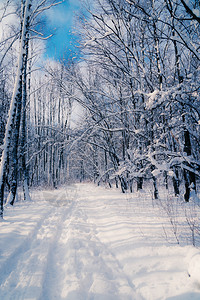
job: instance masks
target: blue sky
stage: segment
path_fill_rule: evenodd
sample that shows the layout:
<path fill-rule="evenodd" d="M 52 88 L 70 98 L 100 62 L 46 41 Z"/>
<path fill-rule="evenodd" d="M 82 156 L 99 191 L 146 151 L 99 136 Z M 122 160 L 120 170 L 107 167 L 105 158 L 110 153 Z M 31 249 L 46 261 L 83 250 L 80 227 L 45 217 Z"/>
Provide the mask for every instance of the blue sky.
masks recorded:
<path fill-rule="evenodd" d="M 80 10 L 80 0 L 66 0 L 61 4 L 52 8 L 46 12 L 46 33 L 54 33 L 53 37 L 46 41 L 46 55 L 44 56 L 55 59 L 73 57 L 77 56 L 77 52 L 78 50 L 76 46 L 77 42 L 77 37 L 73 33 L 73 28 L 75 25 L 74 18 Z"/>

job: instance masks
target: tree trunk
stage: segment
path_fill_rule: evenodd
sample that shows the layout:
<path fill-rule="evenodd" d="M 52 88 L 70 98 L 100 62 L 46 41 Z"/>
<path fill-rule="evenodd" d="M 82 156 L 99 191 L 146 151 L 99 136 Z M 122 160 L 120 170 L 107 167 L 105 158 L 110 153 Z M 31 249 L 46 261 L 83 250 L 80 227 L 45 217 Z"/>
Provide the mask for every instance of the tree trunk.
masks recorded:
<path fill-rule="evenodd" d="M 19 96 L 21 93 L 21 87 L 20 83 L 22 79 L 23 67 L 23 57 L 25 52 L 26 38 L 28 30 L 29 24 L 30 12 L 31 4 L 31 0 L 26 0 L 25 5 L 24 15 L 23 22 L 21 38 L 20 46 L 20 50 L 19 54 L 18 61 L 17 75 L 16 75 L 14 88 L 11 101 L 10 107 L 6 129 L 5 134 L 3 151 L 1 159 L 0 174 L 0 196 L 1 210 L 0 214 L 2 218 L 3 216 L 3 211 L 4 193 L 6 166 L 7 159 L 11 141 L 11 134 L 13 126 L 16 113 L 17 103 Z"/>
<path fill-rule="evenodd" d="M 186 202 L 189 202 L 190 196 L 191 184 L 193 183 L 194 190 L 196 190 L 196 180 L 194 172 L 189 171 L 184 168 L 183 171 L 184 178 L 185 184 L 185 191 L 184 198 Z M 184 147 L 183 151 L 189 156 L 192 154 L 191 147 L 190 134 L 188 130 L 186 128 L 184 131 Z M 185 124 L 185 119 L 183 115 L 183 120 Z M 186 166 L 189 166 L 187 162 L 186 161 Z"/>
<path fill-rule="evenodd" d="M 11 172 L 10 191 L 8 199 L 8 201 L 6 201 L 12 205 L 14 204 L 14 203 L 17 190 L 18 172 L 18 151 L 19 141 L 20 123 L 21 119 L 22 99 L 22 95 L 20 92 L 17 99 L 17 111 L 13 128 L 13 135 L 11 141 L 12 144 L 10 148 L 11 148 L 10 158 Z M 22 85 L 22 81 L 20 79 L 20 85 Z M 20 90 L 21 91 L 22 91 L 21 87 Z"/>
<path fill-rule="evenodd" d="M 22 161 L 22 168 L 23 184 L 24 200 L 30 200 L 30 198 L 28 186 L 28 173 L 26 165 L 26 118 L 27 114 L 26 110 L 27 100 L 27 69 L 28 53 L 28 49 L 29 39 L 27 36 L 26 45 L 26 52 L 24 56 L 24 68 L 22 84 L 22 127 L 21 134 L 22 136 L 21 141 Z"/>
<path fill-rule="evenodd" d="M 137 177 L 137 191 L 142 189 L 143 185 L 143 177 Z"/>

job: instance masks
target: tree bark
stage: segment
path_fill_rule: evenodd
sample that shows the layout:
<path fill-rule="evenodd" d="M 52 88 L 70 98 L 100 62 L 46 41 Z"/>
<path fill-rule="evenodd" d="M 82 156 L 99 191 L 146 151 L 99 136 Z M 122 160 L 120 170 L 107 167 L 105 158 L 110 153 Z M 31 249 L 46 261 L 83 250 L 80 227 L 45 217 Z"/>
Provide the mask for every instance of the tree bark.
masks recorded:
<path fill-rule="evenodd" d="M 3 149 L 2 158 L 1 156 L 0 177 L 0 199 L 1 207 L 0 216 L 3 218 L 4 193 L 6 166 L 7 159 L 10 147 L 11 139 L 11 134 L 14 122 L 18 100 L 21 93 L 21 87 L 20 83 L 22 79 L 23 67 L 23 58 L 25 51 L 26 38 L 28 30 L 30 14 L 31 2 L 31 0 L 26 0 L 25 5 L 24 15 L 23 22 L 21 38 L 20 46 L 20 50 L 18 58 L 18 62 L 17 75 L 16 75 L 14 88 L 11 101 L 8 119 L 6 127 Z"/>

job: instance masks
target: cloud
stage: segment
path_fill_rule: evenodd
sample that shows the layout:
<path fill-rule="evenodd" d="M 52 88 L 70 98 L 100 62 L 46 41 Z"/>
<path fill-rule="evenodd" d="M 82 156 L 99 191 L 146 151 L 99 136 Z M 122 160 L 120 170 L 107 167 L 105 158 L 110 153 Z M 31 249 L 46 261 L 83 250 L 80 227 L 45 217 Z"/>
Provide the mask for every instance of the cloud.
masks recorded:
<path fill-rule="evenodd" d="M 50 11 L 46 13 L 46 17 L 48 22 L 48 25 L 51 26 L 68 25 L 70 22 L 71 24 L 72 16 L 71 12 L 65 9 L 63 10 L 60 8 L 56 8 L 58 9 L 50 10 Z"/>
<path fill-rule="evenodd" d="M 49 23 L 49 25 L 64 25 L 70 27 L 72 23 L 73 18 L 78 10 L 80 9 L 80 3 L 78 0 L 76 1 L 66 1 L 63 3 L 59 5 L 52 8 L 46 12 L 46 17 Z"/>
<path fill-rule="evenodd" d="M 11 1 L 7 7 L 6 2 L 7 1 L 2 1 L 0 0 L 0 41 L 4 40 L 6 38 L 10 35 L 12 34 L 13 28 L 17 23 L 18 25 L 18 19 L 16 14 L 15 13 L 15 7 L 12 3 Z"/>

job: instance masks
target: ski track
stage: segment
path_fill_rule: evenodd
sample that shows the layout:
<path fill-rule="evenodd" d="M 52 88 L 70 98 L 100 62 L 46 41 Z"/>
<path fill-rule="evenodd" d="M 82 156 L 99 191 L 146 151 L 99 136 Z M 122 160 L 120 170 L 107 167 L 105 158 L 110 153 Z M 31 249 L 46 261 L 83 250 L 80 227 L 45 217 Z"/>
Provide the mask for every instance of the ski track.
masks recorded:
<path fill-rule="evenodd" d="M 82 197 L 85 191 L 85 196 L 87 196 L 87 191 L 81 190 L 76 200 L 72 201 L 69 207 L 61 206 L 57 195 L 45 193 L 45 197 L 50 197 L 50 203 L 53 204 L 36 224 L 34 229 L 5 261 L 1 267 L 0 288 L 0 299 L 5 300 L 20 300 L 27 299 L 50 300 L 57 299 L 74 300 L 98 300 L 102 299 L 107 300 L 138 300 L 143 298 L 136 294 L 134 286 L 129 278 L 124 272 L 119 262 L 107 246 L 103 244 L 97 236 L 97 229 L 95 223 L 88 219 L 88 213 L 91 209 L 86 206 L 93 204 L 87 202 L 87 198 Z"/>
<path fill-rule="evenodd" d="M 3 265 L 1 274 L 3 274 L 0 279 L 1 286 L 0 291 L 0 299 L 4 300 L 19 299 L 39 299 L 42 280 L 45 272 L 45 267 L 47 263 L 48 254 L 50 247 L 56 240 L 57 233 L 62 223 L 64 216 L 65 218 L 67 213 L 72 207 L 71 203 L 71 207 L 66 209 L 55 207 L 50 209 L 38 223 L 34 230 L 6 261 Z"/>
<path fill-rule="evenodd" d="M 2 284 L 10 274 L 16 266 L 18 261 L 23 254 L 30 249 L 30 245 L 31 241 L 35 239 L 37 235 L 39 230 L 43 225 L 43 224 L 48 216 L 53 213 L 53 208 L 49 210 L 47 210 L 47 212 L 37 223 L 35 227 L 32 232 L 29 233 L 22 243 L 17 246 L 16 247 L 14 251 L 7 255 L 7 257 L 0 267 L 0 285 L 2 285 Z M 1 294 L 1 289 L 0 291 L 0 296 Z M 13 249 L 9 249 L 10 251 Z"/>
<path fill-rule="evenodd" d="M 69 219 L 65 220 L 57 237 L 57 240 L 50 253 L 47 264 L 46 275 L 43 282 L 43 288 L 40 300 L 45 299 L 58 299 L 81 300 L 92 299 L 118 300 L 122 299 L 127 300 L 136 299 L 143 299 L 137 295 L 131 282 L 124 273 L 119 263 L 114 256 L 105 245 L 100 242 L 96 235 L 97 233 L 95 224 L 88 222 L 88 217 L 86 211 L 82 205 L 83 199 L 80 199 L 76 204 Z"/>
<path fill-rule="evenodd" d="M 102 188 L 96 188 L 91 185 L 74 185 L 67 191 L 63 190 L 43 193 L 44 199 L 42 209 L 46 212 L 39 212 L 38 208 L 32 211 L 40 213 L 38 218 L 29 212 L 35 226 L 29 231 L 27 236 L 18 241 L 14 249 L 9 249 L 8 253 L 0 267 L 0 300 L 22 300 L 26 299 L 45 300 L 130 300 L 199 299 L 199 287 L 194 288 L 192 280 L 182 295 L 183 282 L 188 282 L 188 275 L 183 260 L 188 250 L 187 247 L 182 249 L 178 246 L 169 247 L 160 234 L 161 230 L 157 230 L 168 224 L 163 224 L 164 218 L 160 223 L 158 217 L 144 209 L 146 205 L 145 199 L 140 199 L 140 205 L 131 203 L 129 199 L 124 198 L 122 205 L 120 198 L 125 196 L 116 191 L 116 201 L 115 197 L 115 190 L 110 193 Z M 13 221 L 17 220 L 17 230 L 26 223 L 13 217 Z M 165 295 L 176 295 L 180 296 L 170 298 Z M 138 217 L 134 224 L 134 216 Z M 193 294 L 186 292 L 194 290 Z"/>

